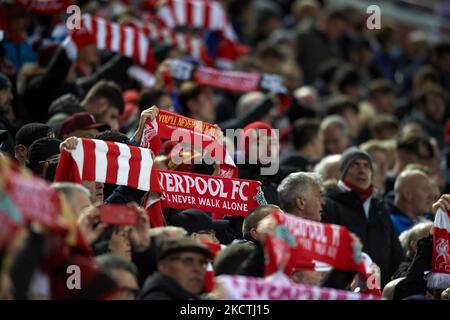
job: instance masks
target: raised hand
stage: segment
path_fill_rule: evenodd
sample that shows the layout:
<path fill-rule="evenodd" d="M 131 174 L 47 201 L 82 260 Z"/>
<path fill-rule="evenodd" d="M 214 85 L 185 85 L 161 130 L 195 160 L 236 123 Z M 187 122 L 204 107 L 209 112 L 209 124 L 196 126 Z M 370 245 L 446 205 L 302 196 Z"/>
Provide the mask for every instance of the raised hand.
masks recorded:
<path fill-rule="evenodd" d="M 91 244 L 96 241 L 106 228 L 108 225 L 100 222 L 100 214 L 98 208 L 95 206 L 91 206 L 82 211 L 77 221 L 77 224 L 81 232 L 85 238 L 88 243 Z"/>
<path fill-rule="evenodd" d="M 134 207 L 137 212 L 138 217 L 137 218 L 137 224 L 131 227 L 130 232 L 130 240 L 134 250 L 138 252 L 141 252 L 147 249 L 150 244 L 150 238 L 148 232 L 150 228 L 150 223 L 149 218 L 144 208 L 134 203 L 128 204 Z"/>

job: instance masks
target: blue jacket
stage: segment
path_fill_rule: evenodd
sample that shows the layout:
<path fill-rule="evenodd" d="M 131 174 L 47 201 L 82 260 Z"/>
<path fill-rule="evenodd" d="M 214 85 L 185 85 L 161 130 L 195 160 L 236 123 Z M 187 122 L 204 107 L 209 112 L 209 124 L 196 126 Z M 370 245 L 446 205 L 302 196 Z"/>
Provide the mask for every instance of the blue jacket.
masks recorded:
<path fill-rule="evenodd" d="M 24 41 L 19 44 L 14 43 L 6 39 L 1 43 L 5 50 L 7 60 L 8 58 L 15 66 L 18 73 L 24 64 L 30 62 L 36 62 L 37 58 L 36 54 L 28 42 Z"/>
<path fill-rule="evenodd" d="M 396 234 L 398 235 L 414 226 L 416 222 L 406 215 L 402 210 L 392 203 L 388 203 L 387 205 L 387 209 L 394 227 Z M 422 220 L 425 221 L 431 221 L 433 220 L 429 219 L 427 215 L 425 215 Z"/>

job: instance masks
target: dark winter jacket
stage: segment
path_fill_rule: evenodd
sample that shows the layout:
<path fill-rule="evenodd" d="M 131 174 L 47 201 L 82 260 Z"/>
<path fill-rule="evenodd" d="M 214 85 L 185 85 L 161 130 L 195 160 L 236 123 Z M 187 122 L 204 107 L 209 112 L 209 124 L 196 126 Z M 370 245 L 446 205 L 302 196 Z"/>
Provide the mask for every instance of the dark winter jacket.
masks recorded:
<path fill-rule="evenodd" d="M 425 296 L 427 289 L 427 282 L 424 275 L 425 271 L 429 271 L 431 269 L 432 251 L 433 238 L 430 235 L 429 237 L 419 240 L 417 252 L 406 273 L 406 278 L 402 280 L 396 285 L 394 293 L 394 300 L 403 299 L 407 297 L 420 294 Z"/>
<path fill-rule="evenodd" d="M 22 97 L 22 115 L 28 121 L 34 121 L 45 122 L 48 117 L 48 108 L 53 101 L 64 94 L 69 93 L 73 94 L 81 99 L 95 83 L 102 79 L 114 81 L 119 83 L 126 73 L 127 69 L 131 66 L 132 60 L 123 56 L 117 55 L 105 64 L 96 72 L 91 76 L 80 79 L 74 83 L 68 83 L 66 79 L 73 62 L 68 58 L 62 46 L 56 52 L 43 75 L 37 76 L 30 81 Z"/>
<path fill-rule="evenodd" d="M 371 199 L 368 219 L 366 217 L 363 206 L 358 194 L 353 191 L 344 191 L 337 189 L 327 194 L 326 201 L 322 218 L 322 222 L 336 224 L 344 226 L 357 235 L 363 244 L 363 249 L 381 269 L 381 283 L 382 287 L 389 281 L 403 259 L 403 253 L 390 218 L 382 202 L 375 198 Z"/>
<path fill-rule="evenodd" d="M 200 298 L 187 292 L 174 280 L 158 272 L 156 272 L 149 276 L 146 280 L 142 289 L 140 299 L 143 300 L 199 300 Z"/>

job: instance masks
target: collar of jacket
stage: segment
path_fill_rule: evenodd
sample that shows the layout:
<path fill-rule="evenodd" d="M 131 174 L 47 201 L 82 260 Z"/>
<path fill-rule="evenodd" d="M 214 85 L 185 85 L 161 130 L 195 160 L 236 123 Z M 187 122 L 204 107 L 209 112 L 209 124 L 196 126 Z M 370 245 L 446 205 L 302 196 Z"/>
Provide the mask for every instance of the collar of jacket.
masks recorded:
<path fill-rule="evenodd" d="M 357 194 L 359 199 L 361 200 L 361 197 L 358 191 L 356 190 L 354 190 L 349 187 L 341 180 L 339 180 L 338 183 L 338 188 L 343 191 L 347 192 L 351 192 Z M 364 201 L 361 203 L 365 203 L 368 201 L 370 202 L 372 199 L 375 193 L 375 189 L 373 188 L 372 188 L 373 190 L 370 196 Z"/>
<path fill-rule="evenodd" d="M 332 200 L 339 202 L 353 208 L 358 209 L 363 208 L 364 203 L 361 202 L 359 194 L 355 191 L 345 186 L 340 186 L 339 181 L 337 187 L 325 195 Z M 375 203 L 371 200 L 378 200 L 372 196 L 365 202 L 370 201 L 370 210 L 372 210 L 372 207 L 378 205 L 378 202 Z"/>
<path fill-rule="evenodd" d="M 142 297 L 153 292 L 160 292 L 164 293 L 172 298 L 176 300 L 196 300 L 200 298 L 186 291 L 173 279 L 160 273 L 161 272 L 154 272 L 146 281 L 142 290 Z"/>
<path fill-rule="evenodd" d="M 399 216 L 403 216 L 407 217 L 407 216 L 403 210 L 397 206 L 392 202 L 388 202 L 387 205 L 389 212 L 389 214 L 391 214 Z"/>

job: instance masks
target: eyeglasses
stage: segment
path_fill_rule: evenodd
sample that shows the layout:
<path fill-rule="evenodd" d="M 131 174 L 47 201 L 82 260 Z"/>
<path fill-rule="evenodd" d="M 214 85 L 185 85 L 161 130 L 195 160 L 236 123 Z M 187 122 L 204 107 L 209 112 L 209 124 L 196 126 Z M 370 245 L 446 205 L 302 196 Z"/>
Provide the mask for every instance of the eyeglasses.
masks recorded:
<path fill-rule="evenodd" d="M 195 263 L 196 264 L 199 265 L 203 268 L 206 268 L 208 264 L 208 260 L 206 259 L 196 259 L 192 257 L 183 257 L 185 258 L 178 256 L 174 256 L 166 258 L 170 261 L 179 261 L 186 267 L 193 267 Z"/>
<path fill-rule="evenodd" d="M 201 230 L 197 232 L 197 234 L 201 234 L 208 235 L 215 237 L 216 235 L 215 231 L 213 230 Z"/>
<path fill-rule="evenodd" d="M 41 164 L 47 162 L 49 162 L 49 164 L 58 164 L 60 158 L 60 154 L 58 154 L 53 156 L 52 156 L 46 159 L 47 160 L 40 161 L 37 163 Z"/>

